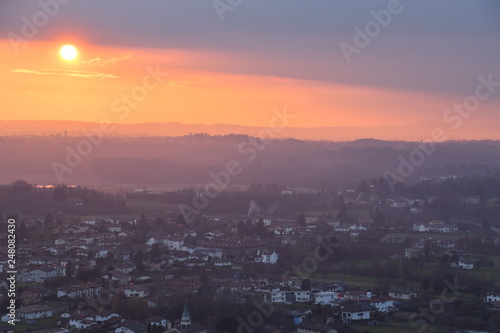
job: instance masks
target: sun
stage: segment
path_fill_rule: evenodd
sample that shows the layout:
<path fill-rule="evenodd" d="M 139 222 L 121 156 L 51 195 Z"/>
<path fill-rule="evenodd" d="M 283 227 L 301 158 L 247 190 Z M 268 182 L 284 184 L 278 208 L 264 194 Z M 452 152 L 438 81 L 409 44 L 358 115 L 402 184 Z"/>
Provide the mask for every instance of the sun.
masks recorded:
<path fill-rule="evenodd" d="M 73 60 L 78 56 L 78 52 L 76 48 L 72 45 L 65 45 L 61 47 L 59 52 L 62 58 L 69 61 Z"/>

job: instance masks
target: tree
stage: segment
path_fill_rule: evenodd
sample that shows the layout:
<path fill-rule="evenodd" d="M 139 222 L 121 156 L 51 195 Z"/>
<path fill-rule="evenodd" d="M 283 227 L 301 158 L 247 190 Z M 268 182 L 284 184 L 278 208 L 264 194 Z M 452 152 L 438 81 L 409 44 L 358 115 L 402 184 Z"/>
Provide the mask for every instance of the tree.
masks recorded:
<path fill-rule="evenodd" d="M 259 219 L 259 220 L 256 225 L 256 229 L 255 231 L 257 235 L 261 236 L 265 236 L 265 235 L 267 231 L 264 225 L 264 223 L 262 219 Z"/>
<path fill-rule="evenodd" d="M 384 214 L 380 211 L 378 207 L 377 207 L 375 211 L 374 217 L 373 219 L 373 223 L 377 225 L 382 225 L 385 223 L 385 219 L 386 219 Z"/>
<path fill-rule="evenodd" d="M 18 238 L 20 242 L 23 241 L 28 238 L 29 234 L 28 233 L 28 229 L 25 224 L 24 221 L 23 219 L 20 224 L 19 227 L 17 230 L 17 237 L 15 238 Z"/>
<path fill-rule="evenodd" d="M 140 249 L 134 253 L 133 257 L 133 261 L 136 265 L 138 269 L 142 269 L 143 267 L 142 260 L 143 262 L 143 251 Z"/>
<path fill-rule="evenodd" d="M 426 276 L 426 278 L 425 276 L 422 282 L 422 289 L 425 291 L 429 290 L 431 287 L 431 282 L 430 278 Z"/>
<path fill-rule="evenodd" d="M 151 249 L 150 255 L 151 259 L 153 259 L 157 258 L 161 256 L 161 249 L 159 245 L 160 244 L 153 244 L 152 248 Z"/>
<path fill-rule="evenodd" d="M 146 226 L 148 225 L 147 220 L 144 214 L 145 213 L 141 213 L 141 215 L 138 222 L 137 221 L 137 226 L 140 228 L 148 227 Z"/>
<path fill-rule="evenodd" d="M 485 218 L 486 219 L 483 219 L 482 223 L 482 227 L 483 231 L 491 230 L 490 229 L 491 226 L 489 220 Z"/>
<path fill-rule="evenodd" d="M 347 216 L 347 209 L 345 205 L 343 205 L 339 211 L 337 213 L 336 218 L 339 219 L 345 219 Z"/>
<path fill-rule="evenodd" d="M 179 224 L 186 225 L 186 221 L 183 214 L 178 214 L 176 218 L 176 224 Z"/>
<path fill-rule="evenodd" d="M 297 220 L 297 224 L 301 226 L 305 226 L 306 224 L 305 215 L 304 217 L 303 211 L 298 218 Z"/>
<path fill-rule="evenodd" d="M 59 185 L 55 187 L 53 197 L 55 201 L 57 201 L 61 202 L 67 199 L 66 186 L 64 185 Z"/>
<path fill-rule="evenodd" d="M 93 275 L 91 271 L 87 270 L 80 270 L 76 276 L 76 279 L 85 283 L 87 283 Z"/>
<path fill-rule="evenodd" d="M 500 313 L 499 313 L 495 315 L 490 319 L 490 324 L 496 329 L 500 328 Z"/>
<path fill-rule="evenodd" d="M 51 213 L 47 213 L 47 214 L 44 220 L 44 230 L 46 231 L 50 231 L 53 229 L 54 225 L 54 219 Z"/>
<path fill-rule="evenodd" d="M 222 317 L 217 321 L 216 326 L 217 331 L 222 332 L 236 332 L 238 328 L 239 323 L 237 319 L 233 316 L 229 316 L 227 315 Z"/>
<path fill-rule="evenodd" d="M 239 236 L 240 235 L 247 235 L 247 230 L 246 225 L 244 221 L 239 221 L 238 224 L 237 228 Z"/>
<path fill-rule="evenodd" d="M 464 301 L 460 307 L 459 311 L 459 315 L 464 316 L 469 315 L 473 315 L 476 311 L 477 306 L 471 301 Z"/>
<path fill-rule="evenodd" d="M 73 271 L 72 263 L 70 260 L 67 264 L 65 272 L 66 272 L 66 280 L 71 280 L 72 276 L 72 269 Z"/>
<path fill-rule="evenodd" d="M 301 283 L 301 290 L 310 290 L 311 288 L 311 281 L 308 279 L 303 279 Z"/>
<path fill-rule="evenodd" d="M 136 241 L 140 243 L 146 242 L 148 231 L 149 233 L 150 227 L 145 217 L 144 213 L 142 213 L 138 222 L 137 223 L 137 230 L 136 234 L 137 236 Z"/>

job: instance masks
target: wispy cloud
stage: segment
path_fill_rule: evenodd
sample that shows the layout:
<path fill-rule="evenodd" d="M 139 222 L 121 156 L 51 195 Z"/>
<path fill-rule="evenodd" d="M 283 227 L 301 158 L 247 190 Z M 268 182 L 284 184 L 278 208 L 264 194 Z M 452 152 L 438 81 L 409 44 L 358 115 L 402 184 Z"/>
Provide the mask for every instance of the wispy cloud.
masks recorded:
<path fill-rule="evenodd" d="M 29 74 L 44 75 L 55 75 L 75 77 L 89 79 L 100 79 L 115 78 L 119 77 L 111 74 L 95 72 L 84 71 L 70 70 L 43 69 L 38 69 L 34 70 L 28 69 L 15 69 L 10 72 Z"/>
<path fill-rule="evenodd" d="M 97 67 L 101 67 L 116 68 L 118 64 L 119 63 L 123 61 L 131 58 L 133 56 L 129 53 L 128 53 L 122 57 L 108 59 L 96 58 L 91 59 L 83 62 L 90 65 L 90 66 Z"/>
<path fill-rule="evenodd" d="M 171 88 L 185 87 L 189 86 L 208 85 L 211 83 L 207 80 L 198 80 L 196 81 L 169 81 L 167 82 L 167 86 Z"/>

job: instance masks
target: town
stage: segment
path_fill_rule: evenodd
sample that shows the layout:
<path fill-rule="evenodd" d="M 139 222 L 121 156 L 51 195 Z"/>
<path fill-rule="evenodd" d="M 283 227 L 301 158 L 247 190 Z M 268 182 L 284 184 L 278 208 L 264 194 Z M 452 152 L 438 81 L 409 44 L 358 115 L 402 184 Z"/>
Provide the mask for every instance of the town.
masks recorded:
<path fill-rule="evenodd" d="M 449 176 L 422 179 L 413 186 L 401 186 L 393 193 L 383 180 L 362 181 L 357 187 L 334 191 L 287 188 L 270 184 L 253 184 L 245 190 L 227 190 L 211 203 L 220 212 L 184 217 L 176 208 L 196 190 L 180 190 L 162 192 L 144 189 L 121 195 L 113 195 L 72 186 L 35 186 L 20 181 L 1 187 L 2 198 L 25 199 L 26 211 L 37 211 L 30 200 L 47 200 L 66 210 L 38 214 L 21 214 L 22 206 L 7 218 L 17 220 L 16 238 L 17 302 L 15 325 L 9 325 L 7 261 L 1 261 L 0 298 L 3 314 L 0 332 L 193 332 L 333 333 L 368 332 L 463 332 L 480 327 L 489 332 L 500 330 L 500 229 L 495 227 L 500 205 L 498 178 Z M 470 195 L 486 182 L 491 183 L 490 190 L 477 195 Z M 104 213 L 106 205 L 116 212 Z M 447 194 L 452 187 L 454 196 Z"/>

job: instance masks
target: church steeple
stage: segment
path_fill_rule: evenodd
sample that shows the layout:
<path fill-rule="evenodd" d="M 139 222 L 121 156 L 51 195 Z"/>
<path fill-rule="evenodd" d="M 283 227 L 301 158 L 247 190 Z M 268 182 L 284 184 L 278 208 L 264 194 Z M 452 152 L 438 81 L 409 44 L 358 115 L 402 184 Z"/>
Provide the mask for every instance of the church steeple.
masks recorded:
<path fill-rule="evenodd" d="M 187 300 L 186 299 L 183 312 L 181 320 L 181 331 L 184 333 L 189 333 L 191 330 L 191 320 L 189 311 L 188 306 Z"/>

